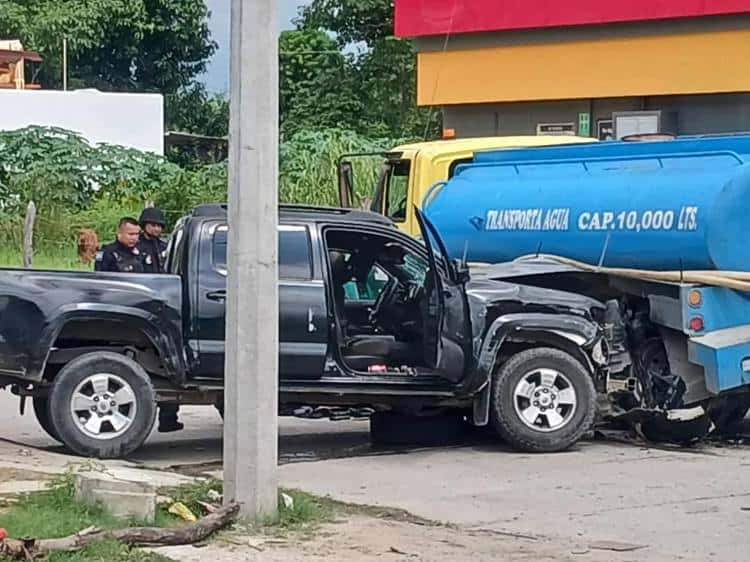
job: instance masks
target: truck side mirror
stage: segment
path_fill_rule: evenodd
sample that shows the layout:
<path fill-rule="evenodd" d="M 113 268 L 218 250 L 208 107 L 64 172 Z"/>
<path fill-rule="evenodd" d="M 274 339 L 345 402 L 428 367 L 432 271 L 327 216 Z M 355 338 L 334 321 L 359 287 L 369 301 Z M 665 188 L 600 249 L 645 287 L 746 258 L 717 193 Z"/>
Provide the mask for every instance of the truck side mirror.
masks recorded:
<path fill-rule="evenodd" d="M 343 160 L 339 162 L 338 169 L 338 180 L 339 202 L 340 206 L 346 208 L 353 208 L 353 195 L 354 191 L 353 180 L 353 164 L 349 161 Z"/>

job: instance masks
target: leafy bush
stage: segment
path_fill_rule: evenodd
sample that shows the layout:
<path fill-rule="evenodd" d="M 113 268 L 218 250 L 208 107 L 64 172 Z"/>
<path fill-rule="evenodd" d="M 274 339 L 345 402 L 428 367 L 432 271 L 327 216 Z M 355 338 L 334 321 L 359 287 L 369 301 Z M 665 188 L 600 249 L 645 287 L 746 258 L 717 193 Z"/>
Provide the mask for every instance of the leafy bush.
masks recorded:
<path fill-rule="evenodd" d="M 21 244 L 23 219 L 27 203 L 33 199 L 38 209 L 35 237 L 35 246 L 45 248 L 72 248 L 79 229 L 94 228 L 103 242 L 112 239 L 118 218 L 128 215 L 137 216 L 148 201 L 166 211 L 170 223 L 200 203 L 226 201 L 228 172 L 226 162 L 187 169 L 156 155 L 107 144 L 92 146 L 77 134 L 62 129 L 30 127 L 17 131 L 0 133 L 0 244 L 18 248 Z M 397 139 L 369 139 L 347 131 L 333 129 L 318 132 L 300 131 L 280 143 L 279 199 L 284 202 L 335 206 L 338 198 L 336 192 L 336 162 L 340 155 L 351 152 L 384 151 L 399 143 Z M 370 196 L 377 179 L 379 157 L 355 161 L 356 190 L 361 197 Z M 253 190 L 263 186 L 246 186 Z"/>

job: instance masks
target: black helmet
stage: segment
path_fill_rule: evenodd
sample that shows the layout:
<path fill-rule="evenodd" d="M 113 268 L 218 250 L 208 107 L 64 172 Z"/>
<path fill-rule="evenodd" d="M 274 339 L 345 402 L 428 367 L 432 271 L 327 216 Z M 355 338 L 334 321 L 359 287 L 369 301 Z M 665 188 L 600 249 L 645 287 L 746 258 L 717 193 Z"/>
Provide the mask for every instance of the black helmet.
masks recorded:
<path fill-rule="evenodd" d="M 149 223 L 159 225 L 165 228 L 166 224 L 166 220 L 164 214 L 160 209 L 152 207 L 144 209 L 140 215 L 139 222 L 142 227 Z"/>

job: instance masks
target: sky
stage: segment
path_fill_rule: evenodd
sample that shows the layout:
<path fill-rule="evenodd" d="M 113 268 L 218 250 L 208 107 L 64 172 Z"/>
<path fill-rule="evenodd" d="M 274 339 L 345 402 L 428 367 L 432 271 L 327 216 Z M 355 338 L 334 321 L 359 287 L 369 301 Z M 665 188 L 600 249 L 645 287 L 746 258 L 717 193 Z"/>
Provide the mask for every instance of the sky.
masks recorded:
<path fill-rule="evenodd" d="M 230 19 L 230 0 L 207 0 L 207 4 L 212 14 L 210 25 L 213 38 L 220 46 L 209 65 L 204 80 L 209 92 L 226 93 L 229 89 L 229 65 Z M 278 0 L 280 30 L 293 28 L 291 21 L 296 15 L 298 6 L 306 4 L 310 0 Z"/>

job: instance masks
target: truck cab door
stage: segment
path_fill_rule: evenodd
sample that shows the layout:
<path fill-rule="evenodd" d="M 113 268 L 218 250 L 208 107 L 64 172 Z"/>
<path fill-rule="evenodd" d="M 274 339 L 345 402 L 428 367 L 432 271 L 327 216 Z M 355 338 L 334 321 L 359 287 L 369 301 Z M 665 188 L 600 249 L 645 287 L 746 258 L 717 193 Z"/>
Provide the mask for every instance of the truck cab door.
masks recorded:
<path fill-rule="evenodd" d="M 459 382 L 465 375 L 471 351 L 471 326 L 467 301 L 463 283 L 451 275 L 452 267 L 441 239 L 436 231 L 419 210 L 415 208 L 415 215 L 421 231 L 428 255 L 428 267 L 424 282 L 424 295 L 421 301 L 423 328 L 424 359 L 427 366 L 436 370 L 438 375 L 453 382 Z"/>
<path fill-rule="evenodd" d="M 293 380 L 316 379 L 323 375 L 328 346 L 326 293 L 319 272 L 319 265 L 314 267 L 310 231 L 306 226 L 280 224 L 278 228 L 279 251 L 279 372 L 281 379 Z M 207 241 L 206 251 L 201 251 L 195 324 L 195 340 L 190 343 L 199 359 L 194 371 L 198 378 L 219 379 L 224 377 L 227 255 L 228 228 L 226 224 L 205 225 L 201 238 Z"/>

